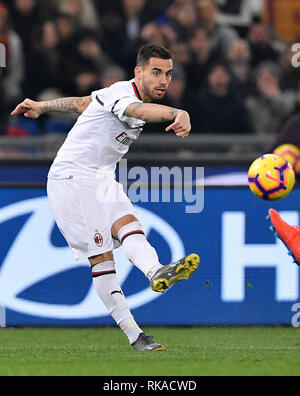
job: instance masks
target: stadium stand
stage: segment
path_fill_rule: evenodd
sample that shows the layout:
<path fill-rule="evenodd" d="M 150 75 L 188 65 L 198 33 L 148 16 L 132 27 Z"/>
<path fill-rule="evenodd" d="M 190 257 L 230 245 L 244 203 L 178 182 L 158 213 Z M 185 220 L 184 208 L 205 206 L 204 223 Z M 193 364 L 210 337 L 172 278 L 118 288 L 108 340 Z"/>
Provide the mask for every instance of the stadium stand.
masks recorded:
<path fill-rule="evenodd" d="M 27 120 L 21 117 L 13 119 L 8 115 L 15 105 L 26 96 L 36 100 L 52 99 L 58 96 L 83 96 L 121 79 L 131 78 L 137 52 L 140 45 L 148 43 L 163 44 L 175 53 L 174 80 L 163 103 L 188 109 L 192 115 L 193 137 L 185 146 L 185 157 L 194 158 L 199 152 L 203 158 L 218 159 L 220 149 L 233 161 L 243 161 L 246 152 L 250 159 L 271 147 L 286 120 L 297 113 L 299 106 L 299 70 L 291 66 L 291 46 L 300 35 L 299 26 L 299 3 L 293 0 L 254 0 L 171 0 L 157 1 L 135 0 L 20 0 L 7 1 L 0 0 L 0 42 L 5 46 L 7 57 L 7 68 L 0 68 L 0 135 L 1 158 L 10 158 L 53 159 L 55 152 L 76 120 L 70 115 L 50 114 L 37 121 Z M 153 155 L 156 142 L 161 142 L 162 125 L 147 125 L 144 132 L 144 142 L 134 147 L 131 156 L 138 156 L 142 151 Z M 180 145 L 172 141 L 167 154 L 175 160 L 179 158 Z"/>

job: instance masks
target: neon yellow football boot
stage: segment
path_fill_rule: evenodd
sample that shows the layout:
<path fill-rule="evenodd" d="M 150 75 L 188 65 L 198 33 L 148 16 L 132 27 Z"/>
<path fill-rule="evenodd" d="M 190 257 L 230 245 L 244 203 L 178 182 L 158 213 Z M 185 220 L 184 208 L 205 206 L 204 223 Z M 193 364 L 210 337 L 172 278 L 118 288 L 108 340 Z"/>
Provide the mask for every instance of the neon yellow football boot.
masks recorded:
<path fill-rule="evenodd" d="M 165 266 L 158 270 L 155 275 L 151 278 L 150 283 L 152 289 L 156 292 L 164 293 L 167 289 L 175 283 L 185 279 L 189 279 L 191 275 L 195 272 L 199 265 L 200 261 L 200 257 L 196 254 L 192 254 L 174 263 Z"/>

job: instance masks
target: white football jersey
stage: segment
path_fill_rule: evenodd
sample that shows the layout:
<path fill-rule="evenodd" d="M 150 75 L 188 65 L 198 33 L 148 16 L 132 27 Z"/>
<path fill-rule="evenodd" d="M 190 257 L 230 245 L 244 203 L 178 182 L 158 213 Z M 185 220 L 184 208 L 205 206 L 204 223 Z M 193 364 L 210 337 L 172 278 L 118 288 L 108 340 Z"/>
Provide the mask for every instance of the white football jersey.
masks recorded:
<path fill-rule="evenodd" d="M 79 118 L 67 137 L 64 143 L 58 152 L 57 156 L 48 174 L 48 178 L 53 179 L 77 178 L 84 179 L 94 178 L 98 176 L 110 176 L 114 177 L 116 166 L 123 156 L 128 152 L 130 144 L 136 140 L 139 136 L 145 123 L 143 121 L 124 115 L 126 108 L 133 103 L 143 103 L 133 79 L 132 81 L 118 82 L 109 87 L 99 90 L 92 93 L 92 102 Z"/>

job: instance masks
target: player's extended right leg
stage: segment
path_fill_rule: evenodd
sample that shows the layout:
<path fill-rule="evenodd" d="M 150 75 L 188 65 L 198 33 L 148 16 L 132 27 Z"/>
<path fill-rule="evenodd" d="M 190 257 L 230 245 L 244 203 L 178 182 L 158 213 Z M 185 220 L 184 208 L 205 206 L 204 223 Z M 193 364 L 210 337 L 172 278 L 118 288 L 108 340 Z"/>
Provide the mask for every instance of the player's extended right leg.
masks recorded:
<path fill-rule="evenodd" d="M 174 263 L 164 266 L 160 264 L 156 251 L 149 243 L 146 238 L 140 222 L 136 220 L 126 224 L 118 230 L 118 239 L 123 245 L 124 251 L 128 260 L 141 270 L 149 280 L 151 286 L 154 291 L 162 293 L 175 283 L 185 279 L 189 279 L 191 275 L 195 272 L 199 265 L 200 259 L 197 254 L 192 254 Z"/>
<path fill-rule="evenodd" d="M 300 227 L 295 226 L 291 226 L 282 219 L 277 211 L 273 209 L 269 209 L 269 216 L 266 218 L 271 221 L 272 225 L 270 229 L 275 232 L 276 237 L 278 237 L 285 245 L 289 251 L 289 255 L 293 257 L 295 263 L 300 267 Z"/>
<path fill-rule="evenodd" d="M 156 272 L 154 276 L 150 280 L 150 284 L 152 289 L 157 292 L 163 293 L 171 286 L 175 283 L 185 279 L 189 279 L 191 275 L 195 272 L 199 265 L 200 261 L 200 257 L 196 254 L 192 254 L 174 263 L 164 266 Z"/>

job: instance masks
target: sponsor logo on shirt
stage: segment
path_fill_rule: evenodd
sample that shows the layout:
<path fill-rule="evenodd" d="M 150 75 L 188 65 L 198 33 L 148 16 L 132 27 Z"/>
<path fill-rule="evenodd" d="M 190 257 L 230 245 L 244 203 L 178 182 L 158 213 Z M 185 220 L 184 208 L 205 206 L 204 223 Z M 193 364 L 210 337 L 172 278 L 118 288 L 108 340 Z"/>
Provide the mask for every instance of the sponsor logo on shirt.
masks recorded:
<path fill-rule="evenodd" d="M 142 133 L 142 128 L 136 128 L 130 130 L 130 136 L 125 132 L 123 132 L 119 135 L 116 138 L 117 141 L 122 144 L 129 146 L 133 142 L 139 138 L 141 131 Z"/>
<path fill-rule="evenodd" d="M 120 143 L 124 145 L 130 146 L 131 144 L 134 140 L 128 137 L 128 135 L 124 132 L 122 133 L 116 137 L 116 140 Z"/>

